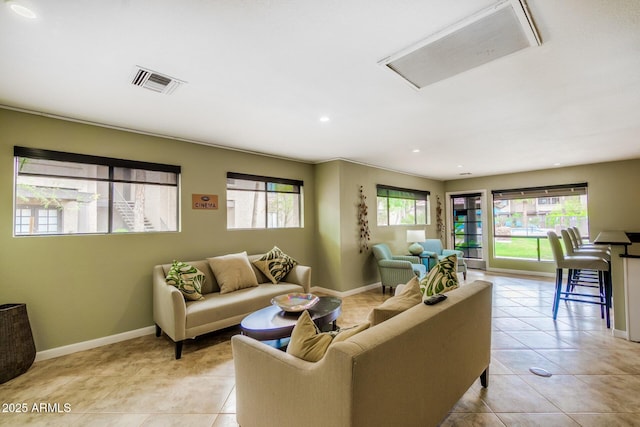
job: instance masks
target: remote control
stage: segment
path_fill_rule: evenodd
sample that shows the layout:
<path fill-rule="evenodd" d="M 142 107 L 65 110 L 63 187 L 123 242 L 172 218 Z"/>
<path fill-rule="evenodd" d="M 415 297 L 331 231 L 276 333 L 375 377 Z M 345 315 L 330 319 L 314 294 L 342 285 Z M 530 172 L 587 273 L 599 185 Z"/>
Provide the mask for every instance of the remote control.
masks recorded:
<path fill-rule="evenodd" d="M 447 296 L 443 294 L 437 294 L 435 295 L 430 297 L 425 300 L 424 299 L 424 304 L 429 305 L 433 305 L 438 303 L 448 298 L 447 297 Z"/>

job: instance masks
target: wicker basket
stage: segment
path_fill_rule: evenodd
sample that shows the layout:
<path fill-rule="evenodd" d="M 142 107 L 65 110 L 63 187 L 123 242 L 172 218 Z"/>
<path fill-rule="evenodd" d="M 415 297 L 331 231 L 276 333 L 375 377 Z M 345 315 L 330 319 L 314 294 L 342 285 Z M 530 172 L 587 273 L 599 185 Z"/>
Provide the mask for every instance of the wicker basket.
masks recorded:
<path fill-rule="evenodd" d="M 4 304 L 0 306 L 0 384 L 16 377 L 27 371 L 31 366 L 35 358 L 36 353 L 35 346 L 25 304 Z"/>

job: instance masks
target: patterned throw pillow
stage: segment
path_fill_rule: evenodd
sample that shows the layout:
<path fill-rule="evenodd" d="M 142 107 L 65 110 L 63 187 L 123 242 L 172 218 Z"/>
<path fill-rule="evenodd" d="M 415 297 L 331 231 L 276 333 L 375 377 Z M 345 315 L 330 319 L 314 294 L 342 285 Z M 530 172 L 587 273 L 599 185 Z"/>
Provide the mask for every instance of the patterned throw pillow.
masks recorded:
<path fill-rule="evenodd" d="M 458 287 L 457 268 L 457 256 L 454 254 L 446 257 L 433 267 L 429 272 L 420 282 L 420 286 L 424 299 L 437 294 L 445 293 Z"/>
<path fill-rule="evenodd" d="M 204 298 L 201 293 L 202 286 L 206 278 L 206 276 L 198 269 L 188 264 L 174 260 L 170 269 L 166 277 L 167 284 L 174 286 L 180 290 L 186 300 L 199 300 Z"/>
<path fill-rule="evenodd" d="M 283 252 L 275 245 L 273 248 L 259 259 L 254 261 L 253 263 L 273 284 L 277 284 L 280 281 L 297 265 L 297 261 Z"/>

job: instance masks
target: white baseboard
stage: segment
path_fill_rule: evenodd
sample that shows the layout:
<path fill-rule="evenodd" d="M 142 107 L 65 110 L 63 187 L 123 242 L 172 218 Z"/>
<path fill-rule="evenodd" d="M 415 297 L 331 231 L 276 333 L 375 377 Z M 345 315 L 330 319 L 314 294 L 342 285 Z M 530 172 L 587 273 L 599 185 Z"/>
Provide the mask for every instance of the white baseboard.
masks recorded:
<path fill-rule="evenodd" d="M 42 351 L 36 353 L 35 362 L 58 357 L 74 353 L 124 341 L 135 338 L 148 335 L 155 333 L 155 325 L 118 334 L 95 339 Z"/>
<path fill-rule="evenodd" d="M 617 338 L 620 338 L 628 340 L 629 338 L 628 332 L 627 331 L 619 330 L 614 328 L 613 331 L 613 336 Z"/>
<path fill-rule="evenodd" d="M 379 288 L 381 289 L 381 283 L 377 282 L 369 285 L 361 286 L 361 287 L 342 292 L 331 289 L 325 288 L 318 286 L 313 286 L 311 289 L 312 292 L 315 291 L 323 293 L 332 296 L 343 298 L 374 289 Z"/>
<path fill-rule="evenodd" d="M 555 273 L 543 272 L 532 271 L 526 270 L 515 270 L 511 269 L 493 268 L 490 267 L 485 270 L 491 272 L 507 274 L 526 275 L 530 276 L 551 277 L 555 277 Z"/>

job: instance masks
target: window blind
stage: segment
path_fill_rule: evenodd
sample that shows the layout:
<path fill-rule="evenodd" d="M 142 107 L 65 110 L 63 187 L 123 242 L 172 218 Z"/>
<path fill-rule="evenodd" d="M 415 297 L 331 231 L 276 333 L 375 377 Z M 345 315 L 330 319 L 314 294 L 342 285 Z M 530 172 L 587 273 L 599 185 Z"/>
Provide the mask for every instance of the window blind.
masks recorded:
<path fill-rule="evenodd" d="M 578 183 L 574 184 L 568 184 L 549 186 L 496 190 L 492 190 L 493 200 L 507 200 L 532 198 L 551 197 L 582 195 L 586 195 L 588 184 L 586 183 Z"/>

